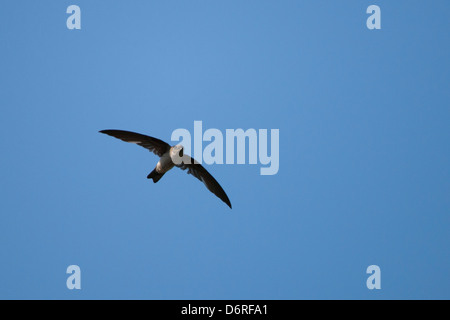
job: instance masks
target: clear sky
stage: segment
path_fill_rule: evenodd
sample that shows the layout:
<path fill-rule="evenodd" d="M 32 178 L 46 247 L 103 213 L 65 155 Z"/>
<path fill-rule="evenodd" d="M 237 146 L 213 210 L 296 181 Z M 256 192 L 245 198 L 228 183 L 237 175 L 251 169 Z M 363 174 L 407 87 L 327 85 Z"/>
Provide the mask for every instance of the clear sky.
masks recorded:
<path fill-rule="evenodd" d="M 450 299 L 450 148 L 450 44 L 449 0 L 417 1 L 355 0 L 335 1 L 83 1 L 4 1 L 0 7 L 0 143 L 1 147 L 0 244 L 0 299 L 389 299 Z M 205 166 L 226 191 L 233 205 L 232 210 L 207 190 L 202 183 L 176 168 L 155 184 L 145 178 L 159 159 L 147 150 L 98 133 L 102 129 L 132 130 L 168 141 L 176 128 L 192 130 L 196 119 L 207 129 L 280 129 L 279 174 L 260 176 L 260 164 L 211 165 Z M 366 25 L 368 5 L 381 7 L 381 30 L 369 30 Z M 81 7 L 81 31 L 66 28 L 68 5 Z M 381 290 L 366 288 L 368 265 L 378 265 L 381 270 Z M 81 267 L 81 290 L 66 288 L 68 265 Z"/>

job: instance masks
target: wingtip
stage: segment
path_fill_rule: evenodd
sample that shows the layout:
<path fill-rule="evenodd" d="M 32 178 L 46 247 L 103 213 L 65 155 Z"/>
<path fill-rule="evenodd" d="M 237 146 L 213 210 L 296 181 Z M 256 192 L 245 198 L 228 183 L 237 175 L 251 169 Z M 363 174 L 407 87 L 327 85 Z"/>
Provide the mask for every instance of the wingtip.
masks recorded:
<path fill-rule="evenodd" d="M 106 134 L 106 135 L 110 135 L 111 136 L 114 130 L 110 129 L 103 129 L 105 130 L 100 130 L 99 133 Z"/>

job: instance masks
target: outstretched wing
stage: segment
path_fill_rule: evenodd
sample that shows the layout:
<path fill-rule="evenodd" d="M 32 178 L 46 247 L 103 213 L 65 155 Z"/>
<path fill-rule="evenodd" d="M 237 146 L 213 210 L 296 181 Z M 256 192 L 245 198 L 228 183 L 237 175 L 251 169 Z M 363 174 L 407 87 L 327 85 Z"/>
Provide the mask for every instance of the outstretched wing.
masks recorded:
<path fill-rule="evenodd" d="M 223 189 L 220 185 L 208 171 L 199 163 L 194 159 L 187 155 L 183 155 L 183 160 L 180 164 L 176 164 L 176 166 L 183 170 L 188 170 L 187 173 L 192 175 L 204 183 L 207 188 L 231 208 L 232 206 L 230 201 L 227 195 Z"/>
<path fill-rule="evenodd" d="M 114 137 L 130 143 L 134 143 L 143 147 L 147 149 L 160 157 L 165 153 L 170 150 L 170 145 L 163 141 L 152 137 L 128 131 L 120 130 L 101 130 L 100 132 Z"/>

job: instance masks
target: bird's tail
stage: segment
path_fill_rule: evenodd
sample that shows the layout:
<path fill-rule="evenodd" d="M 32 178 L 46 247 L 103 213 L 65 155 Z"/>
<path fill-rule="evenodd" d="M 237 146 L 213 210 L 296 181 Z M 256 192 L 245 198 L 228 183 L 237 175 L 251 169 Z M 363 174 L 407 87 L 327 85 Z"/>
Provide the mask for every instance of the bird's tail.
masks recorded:
<path fill-rule="evenodd" d="M 163 172 L 162 174 L 157 172 L 155 167 L 155 169 L 146 177 L 149 179 L 153 179 L 154 184 L 155 183 L 159 181 L 162 177 L 164 174 Z"/>

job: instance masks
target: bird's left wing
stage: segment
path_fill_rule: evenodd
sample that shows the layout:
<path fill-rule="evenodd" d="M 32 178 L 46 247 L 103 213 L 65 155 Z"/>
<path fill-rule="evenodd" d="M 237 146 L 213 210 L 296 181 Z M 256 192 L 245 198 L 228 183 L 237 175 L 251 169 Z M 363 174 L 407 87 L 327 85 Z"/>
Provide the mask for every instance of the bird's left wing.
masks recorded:
<path fill-rule="evenodd" d="M 134 143 L 143 147 L 147 149 L 160 157 L 165 153 L 170 150 L 170 145 L 163 141 L 152 137 L 141 134 L 128 131 L 120 130 L 101 130 L 100 132 L 114 137 L 130 143 Z"/>
<path fill-rule="evenodd" d="M 187 173 L 192 175 L 204 183 L 207 188 L 231 208 L 232 206 L 230 201 L 227 195 L 223 189 L 220 185 L 208 171 L 199 163 L 194 159 L 187 155 L 183 155 L 181 164 L 176 164 L 176 166 L 183 170 L 188 169 Z"/>

